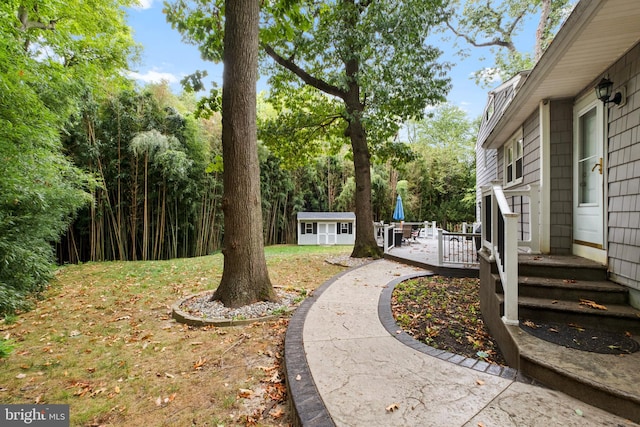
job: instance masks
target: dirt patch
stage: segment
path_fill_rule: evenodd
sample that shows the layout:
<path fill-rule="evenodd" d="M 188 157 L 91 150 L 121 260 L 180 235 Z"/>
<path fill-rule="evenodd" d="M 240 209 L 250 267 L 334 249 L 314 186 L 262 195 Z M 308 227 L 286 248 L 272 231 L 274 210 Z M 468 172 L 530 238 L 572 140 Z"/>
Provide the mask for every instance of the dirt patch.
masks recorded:
<path fill-rule="evenodd" d="M 505 366 L 506 362 L 496 343 L 488 332 L 480 313 L 479 280 L 468 278 L 449 278 L 436 276 L 408 280 L 396 286 L 392 295 L 392 312 L 397 323 L 405 331 L 416 339 L 430 346 L 467 357 Z"/>

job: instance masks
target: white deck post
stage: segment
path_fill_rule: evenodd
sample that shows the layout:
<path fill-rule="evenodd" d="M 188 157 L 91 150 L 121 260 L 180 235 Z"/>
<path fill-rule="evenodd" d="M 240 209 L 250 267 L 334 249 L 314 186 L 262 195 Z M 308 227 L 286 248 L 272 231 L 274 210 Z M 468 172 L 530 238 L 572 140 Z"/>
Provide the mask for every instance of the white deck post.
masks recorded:
<path fill-rule="evenodd" d="M 438 265 L 443 265 L 443 255 L 444 251 L 443 244 L 443 232 L 442 228 L 437 230 L 438 248 Z"/>
<path fill-rule="evenodd" d="M 498 207 L 498 203 L 495 192 L 495 186 L 491 191 L 491 204 L 492 202 L 491 211 L 491 255 L 494 260 L 497 252 L 498 252 L 497 248 L 498 242 L 498 217 L 500 214 Z"/>
<path fill-rule="evenodd" d="M 504 257 L 503 262 L 505 270 L 502 278 L 504 294 L 504 311 L 503 322 L 508 325 L 519 325 L 518 314 L 518 258 L 517 223 L 519 214 L 515 213 L 504 214 L 505 226 L 505 253 L 500 255 Z"/>
<path fill-rule="evenodd" d="M 383 251 L 384 253 L 388 253 L 388 226 L 385 225 L 383 228 Z"/>

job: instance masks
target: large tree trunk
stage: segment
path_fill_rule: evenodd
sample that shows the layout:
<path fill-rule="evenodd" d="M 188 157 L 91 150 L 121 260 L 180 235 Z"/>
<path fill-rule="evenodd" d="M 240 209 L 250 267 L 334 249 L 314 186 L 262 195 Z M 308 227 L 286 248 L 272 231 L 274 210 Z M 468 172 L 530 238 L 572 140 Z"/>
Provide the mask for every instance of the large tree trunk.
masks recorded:
<path fill-rule="evenodd" d="M 545 32 L 545 28 L 549 25 L 548 21 L 551 13 L 551 4 L 552 0 L 542 0 L 541 5 L 541 12 L 538 25 L 536 32 L 535 55 L 535 62 L 537 63 L 541 57 L 544 52 L 545 46 L 543 46 Z"/>
<path fill-rule="evenodd" d="M 256 104 L 256 91 L 258 52 L 259 0 L 227 0 L 225 18 L 223 91 L 222 108 L 222 136 L 224 171 L 223 176 L 224 191 L 222 204 L 224 216 L 224 267 L 221 282 L 212 298 L 229 307 L 237 307 L 265 300 L 277 300 L 269 278 L 264 251 L 263 228 L 260 187 L 260 175 L 257 145 Z"/>
<path fill-rule="evenodd" d="M 347 109 L 349 123 L 347 133 L 351 141 L 353 156 L 356 187 L 355 201 L 356 211 L 356 238 L 351 256 L 355 258 L 373 257 L 378 259 L 383 253 L 378 246 L 374 234 L 372 200 L 371 171 L 370 156 L 365 129 L 362 120 L 364 106 L 360 100 L 360 88 L 357 82 L 356 77 L 359 70 L 359 65 L 356 59 L 351 59 L 345 62 L 345 68 L 349 83 L 349 88 L 344 98 Z"/>
<path fill-rule="evenodd" d="M 354 159 L 354 168 L 356 187 L 355 201 L 356 211 L 356 238 L 353 250 L 351 256 L 357 258 L 371 257 L 378 258 L 381 256 L 381 250 L 377 244 L 374 233 L 372 201 L 371 197 L 372 191 L 371 187 L 370 156 L 365 133 L 362 124 L 358 118 L 351 121 L 349 125 L 349 130 Z"/>

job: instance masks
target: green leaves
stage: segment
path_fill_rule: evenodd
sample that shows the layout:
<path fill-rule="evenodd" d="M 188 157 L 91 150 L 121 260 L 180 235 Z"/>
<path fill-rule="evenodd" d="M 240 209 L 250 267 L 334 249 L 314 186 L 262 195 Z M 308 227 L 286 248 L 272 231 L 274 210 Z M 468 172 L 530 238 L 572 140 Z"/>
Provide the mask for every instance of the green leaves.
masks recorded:
<path fill-rule="evenodd" d="M 490 47 L 495 57 L 495 65 L 475 72 L 476 83 L 487 86 L 492 85 L 499 79 L 505 81 L 520 71 L 532 68 L 553 38 L 559 27 L 572 8 L 573 0 L 490 0 L 483 2 L 476 0 L 452 0 L 447 12 L 447 26 L 455 35 L 474 47 Z M 535 19 L 537 15 L 538 27 L 536 32 L 525 37 L 519 37 L 527 20 Z M 535 44 L 534 52 L 530 52 L 515 44 L 518 39 L 527 39 Z"/>
<path fill-rule="evenodd" d="M 178 0 L 173 2 L 165 1 L 163 11 L 166 15 L 167 22 L 171 24 L 172 28 L 177 29 L 183 36 L 183 41 L 197 45 L 204 59 L 216 62 L 222 62 L 224 29 L 224 0 Z"/>
<path fill-rule="evenodd" d="M 130 54 L 134 54 L 133 43 L 121 7 L 131 4 L 128 0 L 74 0 L 70 1 L 48 0 L 2 1 L 0 10 L 0 25 L 0 162 L 2 169 L 0 184 L 0 313 L 8 313 L 28 307 L 28 297 L 44 289 L 53 272 L 53 243 L 58 241 L 79 209 L 91 201 L 90 191 L 94 188 L 95 180 L 73 165 L 63 153 L 60 135 L 68 132 L 74 120 L 79 120 L 78 112 L 83 101 L 102 94 L 105 86 L 123 82 L 120 73 L 126 66 Z"/>

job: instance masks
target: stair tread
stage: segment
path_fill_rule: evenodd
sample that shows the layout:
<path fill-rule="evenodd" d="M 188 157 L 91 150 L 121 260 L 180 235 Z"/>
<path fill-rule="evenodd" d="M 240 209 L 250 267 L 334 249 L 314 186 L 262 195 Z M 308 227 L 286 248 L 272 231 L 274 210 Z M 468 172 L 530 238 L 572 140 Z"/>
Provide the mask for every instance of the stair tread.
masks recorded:
<path fill-rule="evenodd" d="M 607 310 L 592 308 L 577 301 L 557 300 L 542 298 L 520 296 L 519 299 L 519 304 L 531 307 L 536 307 L 545 308 L 558 311 L 563 310 L 591 314 L 599 316 L 610 316 L 634 318 L 640 322 L 640 311 L 628 305 L 614 304 L 602 304 Z"/>
<path fill-rule="evenodd" d="M 565 289 L 582 289 L 594 291 L 628 293 L 628 289 L 621 285 L 608 281 L 571 280 L 540 277 L 528 276 L 521 276 L 517 279 L 520 285 L 525 285 L 560 288 Z"/>
<path fill-rule="evenodd" d="M 535 266 L 567 268 L 575 268 L 599 270 L 606 270 L 606 266 L 603 265 L 591 260 L 574 255 L 546 255 L 524 254 L 519 254 L 518 259 L 518 263 L 521 264 Z"/>

